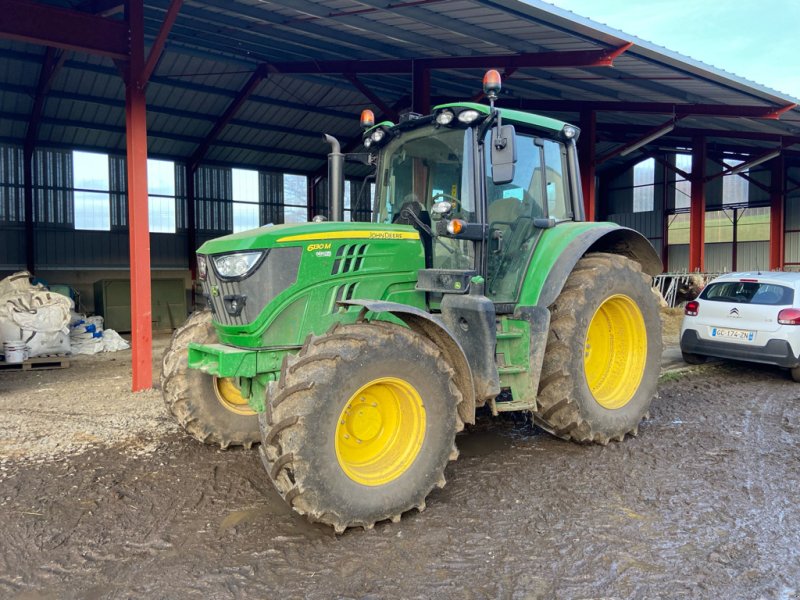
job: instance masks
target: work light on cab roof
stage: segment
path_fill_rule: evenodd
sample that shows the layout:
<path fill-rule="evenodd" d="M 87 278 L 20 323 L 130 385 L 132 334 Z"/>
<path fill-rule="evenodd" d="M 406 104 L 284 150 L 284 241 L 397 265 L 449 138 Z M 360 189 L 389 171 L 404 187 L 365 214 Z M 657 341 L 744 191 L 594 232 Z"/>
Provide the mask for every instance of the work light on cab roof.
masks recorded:
<path fill-rule="evenodd" d="M 502 87 L 501 76 L 497 70 L 492 69 L 486 72 L 483 79 L 483 90 L 485 94 L 489 99 L 491 104 L 497 99 Z"/>
<path fill-rule="evenodd" d="M 360 123 L 361 127 L 365 130 L 375 125 L 375 117 L 373 111 L 369 109 L 365 109 L 361 112 Z"/>

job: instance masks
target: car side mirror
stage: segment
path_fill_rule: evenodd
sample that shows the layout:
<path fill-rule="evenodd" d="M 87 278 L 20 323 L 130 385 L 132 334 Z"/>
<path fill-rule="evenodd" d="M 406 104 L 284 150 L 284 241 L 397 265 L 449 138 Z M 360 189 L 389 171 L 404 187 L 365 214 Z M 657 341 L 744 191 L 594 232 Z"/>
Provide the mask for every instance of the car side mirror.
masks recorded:
<path fill-rule="evenodd" d="M 515 165 L 517 159 L 515 141 L 515 130 L 513 125 L 502 125 L 504 126 L 492 128 L 491 141 L 491 158 L 492 180 L 495 185 L 502 185 L 507 184 L 513 181 Z"/>

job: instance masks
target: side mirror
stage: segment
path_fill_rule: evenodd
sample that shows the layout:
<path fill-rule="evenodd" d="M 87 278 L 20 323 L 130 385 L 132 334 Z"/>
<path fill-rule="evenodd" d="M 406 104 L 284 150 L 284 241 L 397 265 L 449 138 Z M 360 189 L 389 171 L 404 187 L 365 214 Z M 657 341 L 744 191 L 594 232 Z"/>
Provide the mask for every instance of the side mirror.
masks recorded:
<path fill-rule="evenodd" d="M 495 185 L 501 185 L 510 183 L 514 178 L 514 170 L 517 159 L 515 141 L 515 131 L 513 125 L 504 125 L 498 128 L 493 128 L 491 136 L 491 154 L 492 180 Z"/>

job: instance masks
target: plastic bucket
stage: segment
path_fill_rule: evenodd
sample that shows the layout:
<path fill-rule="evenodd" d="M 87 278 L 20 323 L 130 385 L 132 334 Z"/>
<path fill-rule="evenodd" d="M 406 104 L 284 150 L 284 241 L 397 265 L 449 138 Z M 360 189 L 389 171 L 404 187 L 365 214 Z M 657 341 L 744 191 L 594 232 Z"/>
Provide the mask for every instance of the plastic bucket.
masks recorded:
<path fill-rule="evenodd" d="M 27 347 L 23 341 L 8 341 L 3 344 L 6 363 L 23 363 L 27 357 Z"/>

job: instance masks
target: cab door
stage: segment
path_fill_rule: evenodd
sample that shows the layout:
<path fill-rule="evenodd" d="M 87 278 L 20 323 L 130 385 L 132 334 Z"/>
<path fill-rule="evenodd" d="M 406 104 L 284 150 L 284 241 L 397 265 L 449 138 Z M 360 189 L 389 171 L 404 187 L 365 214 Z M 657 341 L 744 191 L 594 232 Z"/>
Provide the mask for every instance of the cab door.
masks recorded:
<path fill-rule="evenodd" d="M 490 247 L 487 258 L 487 278 L 486 295 L 497 304 L 515 303 L 519 293 L 519 288 L 537 241 L 545 228 L 571 218 L 568 201 L 566 148 L 563 143 L 519 132 L 516 137 L 517 157 L 513 180 L 508 184 L 496 185 L 492 182 L 489 152 L 485 153 L 487 220 L 489 228 Z"/>

